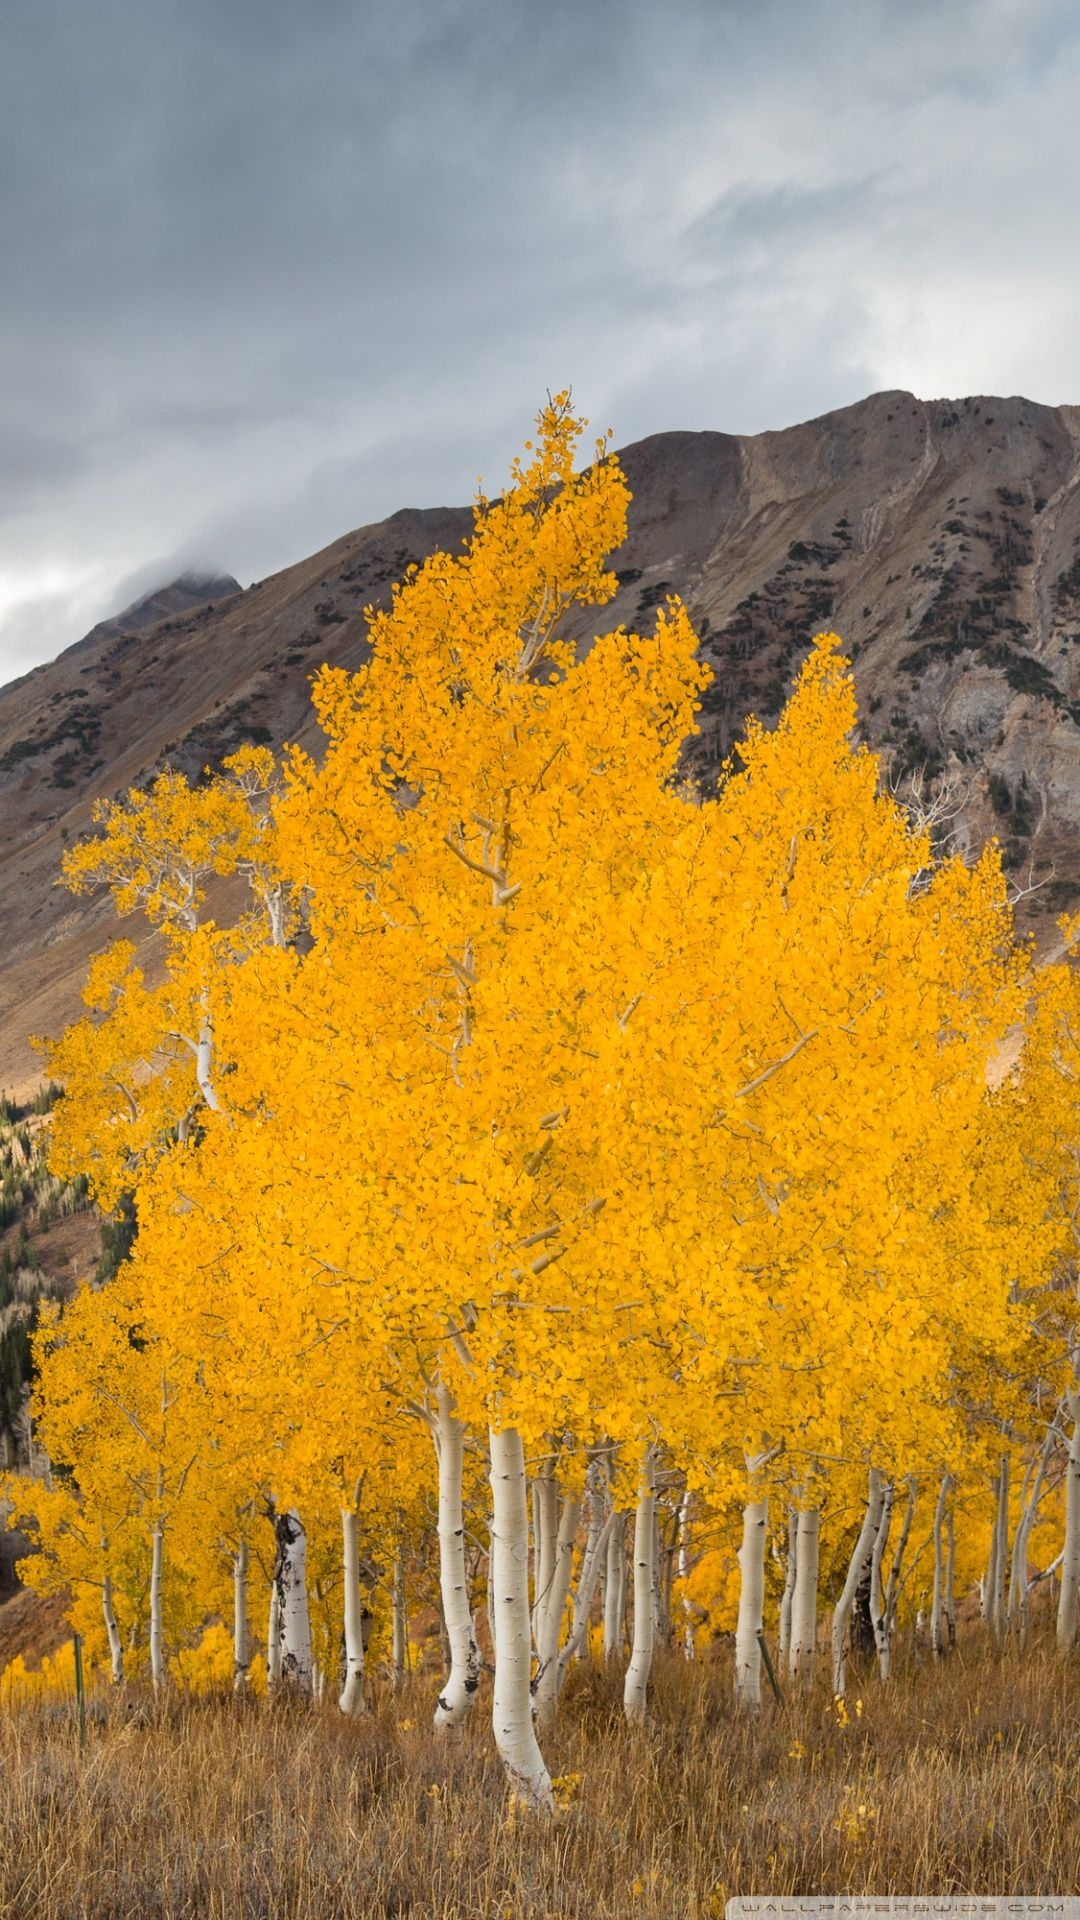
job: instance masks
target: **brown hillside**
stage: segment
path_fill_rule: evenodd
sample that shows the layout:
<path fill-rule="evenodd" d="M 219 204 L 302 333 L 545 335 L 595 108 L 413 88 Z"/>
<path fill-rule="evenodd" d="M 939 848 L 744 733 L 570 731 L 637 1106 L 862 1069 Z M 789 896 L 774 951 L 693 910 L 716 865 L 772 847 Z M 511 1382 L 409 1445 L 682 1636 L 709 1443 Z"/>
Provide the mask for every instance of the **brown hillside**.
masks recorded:
<path fill-rule="evenodd" d="M 742 438 L 716 433 L 664 433 L 625 449 L 621 456 L 634 494 L 628 539 L 614 559 L 621 587 L 602 619 L 648 630 L 669 591 L 685 597 L 715 673 L 692 756 L 707 771 L 725 755 L 750 709 L 774 715 L 813 632 L 834 626 L 853 654 L 867 738 L 904 770 L 951 778 L 962 804 L 955 828 L 971 850 L 996 831 L 1013 872 L 1049 878 L 1026 905 L 1035 927 L 1052 938 L 1053 915 L 1080 898 L 1080 408 L 1040 406 L 1019 398 L 924 402 L 892 391 L 789 430 Z M 472 524 L 469 510 L 402 511 L 247 590 L 174 612 L 150 627 L 113 622 L 0 694 L 0 1086 L 18 1090 L 39 1077 L 26 1035 L 56 1030 L 73 1014 L 87 957 L 113 930 L 108 902 L 75 902 L 54 884 L 63 844 L 86 828 L 91 797 L 121 791 L 166 759 L 194 774 L 246 738 L 316 742 L 306 694 L 310 674 L 323 660 L 353 668 L 363 656 L 366 604 L 383 602 L 406 565 L 439 547 L 456 549 Z M 588 612 L 571 631 L 583 640 L 597 616 Z"/>

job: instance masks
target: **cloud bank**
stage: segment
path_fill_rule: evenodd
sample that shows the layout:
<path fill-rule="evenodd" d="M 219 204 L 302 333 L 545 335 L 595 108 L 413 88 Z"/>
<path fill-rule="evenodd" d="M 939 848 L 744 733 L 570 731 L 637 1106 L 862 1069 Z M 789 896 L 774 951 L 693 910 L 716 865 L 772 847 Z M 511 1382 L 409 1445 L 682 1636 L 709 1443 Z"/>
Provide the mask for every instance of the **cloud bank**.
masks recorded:
<path fill-rule="evenodd" d="M 625 0 L 313 0 L 304 8 L 269 0 L 40 0 L 6 14 L 0 48 L 0 681 L 53 654 L 124 600 L 122 582 L 205 561 L 249 582 L 400 506 L 464 502 L 481 476 L 496 489 L 546 389 L 569 384 L 595 424 L 622 443 L 671 427 L 753 432 L 810 417 L 886 386 L 926 395 L 1017 392 L 1051 403 L 1079 399 L 1080 256 L 1073 244 L 1080 16 L 1063 0 L 674 0 L 663 9 Z"/>

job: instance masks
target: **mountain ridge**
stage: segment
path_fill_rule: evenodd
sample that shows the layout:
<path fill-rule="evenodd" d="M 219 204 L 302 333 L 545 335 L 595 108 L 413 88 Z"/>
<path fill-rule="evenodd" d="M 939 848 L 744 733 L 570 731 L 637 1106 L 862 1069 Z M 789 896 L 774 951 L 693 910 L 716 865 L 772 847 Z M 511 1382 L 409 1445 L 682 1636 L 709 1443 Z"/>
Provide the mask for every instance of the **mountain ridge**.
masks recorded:
<path fill-rule="evenodd" d="M 865 738 L 888 758 L 895 777 L 950 781 L 958 800 L 952 831 L 970 855 L 997 831 L 1013 873 L 1047 878 L 1023 906 L 1029 924 L 1049 936 L 1055 913 L 1080 901 L 1080 409 L 986 396 L 930 402 L 890 389 L 796 426 L 743 437 L 708 430 L 659 433 L 619 451 L 632 493 L 627 539 L 612 559 L 619 590 L 607 608 L 575 611 L 565 631 L 576 642 L 619 622 L 649 632 L 669 591 L 685 598 L 714 675 L 687 759 L 709 778 L 735 742 L 750 709 L 772 718 L 815 631 L 835 627 L 853 659 Z M 472 528 L 471 508 L 403 508 L 246 589 L 219 575 L 229 592 L 167 607 L 163 617 L 135 625 L 123 613 L 0 693 L 0 1087 L 25 1088 L 38 1076 L 26 1034 L 54 1030 L 78 1012 L 77 992 L 89 953 L 112 936 L 116 922 L 108 901 L 73 901 L 54 885 L 64 843 L 86 829 L 92 797 L 122 791 L 167 761 L 193 776 L 246 739 L 319 744 L 307 694 L 310 673 L 325 661 L 354 671 L 366 652 L 365 605 L 386 605 L 394 580 L 439 547 L 455 552 Z"/>

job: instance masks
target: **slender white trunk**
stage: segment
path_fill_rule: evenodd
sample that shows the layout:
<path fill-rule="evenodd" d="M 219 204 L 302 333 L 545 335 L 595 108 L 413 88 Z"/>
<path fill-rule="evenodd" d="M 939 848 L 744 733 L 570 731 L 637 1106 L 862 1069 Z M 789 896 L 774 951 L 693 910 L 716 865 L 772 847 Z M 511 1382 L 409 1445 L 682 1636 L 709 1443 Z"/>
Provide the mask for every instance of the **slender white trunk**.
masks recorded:
<path fill-rule="evenodd" d="M 247 1689 L 251 1654 L 248 1612 L 248 1583 L 249 1553 L 247 1541 L 241 1538 L 233 1562 L 234 1617 L 234 1691 L 243 1692 Z"/>
<path fill-rule="evenodd" d="M 779 1609 L 779 1655 L 782 1662 L 787 1663 L 790 1657 L 792 1605 L 796 1578 L 798 1513 L 796 1508 L 790 1507 L 788 1511 L 788 1536 L 785 1581 Z"/>
<path fill-rule="evenodd" d="M 947 1509 L 945 1517 L 946 1547 L 944 1609 L 949 1647 L 954 1647 L 956 1642 L 955 1587 L 955 1528 L 953 1511 L 951 1505 Z"/>
<path fill-rule="evenodd" d="M 515 1789 L 531 1806 L 550 1813 L 553 1805 L 551 1781 L 536 1739 L 532 1716 L 531 1677 L 531 1629 L 528 1586 L 528 1517 L 523 1446 L 520 1434 L 515 1430 L 490 1431 L 490 1475 L 493 1499 L 491 1556 L 496 1618 L 495 1675 L 493 1693 L 493 1728 L 498 1751 Z"/>
<path fill-rule="evenodd" d="M 276 1518 L 277 1556 L 275 1566 L 275 1579 L 279 1594 L 279 1641 L 281 1649 L 279 1676 L 281 1683 L 310 1696 L 313 1690 L 313 1662 L 306 1578 L 306 1535 L 299 1515 L 292 1509 Z"/>
<path fill-rule="evenodd" d="M 890 1529 L 894 1498 L 894 1488 L 891 1482 L 883 1487 L 881 1515 L 871 1557 L 870 1582 L 870 1615 L 879 1665 L 883 1678 L 888 1675 L 888 1643 L 885 1620 L 885 1604 L 882 1581 L 883 1560 Z"/>
<path fill-rule="evenodd" d="M 474 1632 L 468 1592 L 462 1500 L 462 1487 L 465 1428 L 455 1416 L 453 1399 L 444 1386 L 437 1388 L 434 1432 L 438 1465 L 438 1530 L 442 1608 L 450 1656 L 448 1677 L 437 1701 L 433 1723 L 438 1733 L 462 1726 L 478 1689 L 481 1660 Z"/>
<path fill-rule="evenodd" d="M 759 1636 L 762 1630 L 765 1586 L 765 1555 L 768 1513 L 768 1499 L 748 1502 L 744 1507 L 742 1542 L 738 1555 L 740 1570 L 740 1590 L 735 1642 L 734 1688 L 736 1704 L 742 1708 L 759 1709 L 761 1702 L 761 1649 Z"/>
<path fill-rule="evenodd" d="M 321 1706 L 324 1702 L 326 1690 L 326 1677 L 321 1665 L 313 1661 L 312 1670 L 312 1696 L 315 1704 Z"/>
<path fill-rule="evenodd" d="M 111 1681 L 114 1686 L 122 1685 L 124 1680 L 123 1648 L 114 1607 L 111 1577 L 107 1572 L 103 1579 L 102 1598 L 102 1608 L 110 1655 Z"/>
<path fill-rule="evenodd" d="M 644 1453 L 635 1518 L 634 1545 L 634 1600 L 631 1656 L 624 1683 L 624 1714 L 630 1723 L 642 1723 L 645 1716 L 648 1683 L 655 1641 L 656 1601 L 655 1453 L 650 1446 Z"/>
<path fill-rule="evenodd" d="M 558 1686 L 560 1690 L 570 1662 L 576 1658 L 586 1643 L 590 1608 L 599 1580 L 601 1567 L 605 1562 L 608 1543 L 616 1519 L 612 1513 L 596 1532 L 591 1525 L 577 1585 L 574 1594 L 570 1635 L 558 1658 Z"/>
<path fill-rule="evenodd" d="M 988 1561 L 986 1571 L 979 1580 L 980 1616 L 988 1625 L 992 1622 L 996 1561 L 998 1546 L 998 1478 L 995 1473 L 990 1482 L 993 1499 L 993 1514 L 991 1526 Z"/>
<path fill-rule="evenodd" d="M 912 1476 L 908 1483 L 908 1495 L 899 1539 L 890 1569 L 885 1595 L 882 1639 L 879 1643 L 879 1666 L 882 1680 L 888 1680 L 891 1667 L 891 1652 L 898 1599 L 900 1578 L 905 1551 L 908 1543 L 916 1509 L 918 1488 L 916 1479 Z"/>
<path fill-rule="evenodd" d="M 690 1572 L 689 1549 L 692 1497 L 688 1487 L 683 1493 L 679 1509 L 678 1555 L 678 1578 L 682 1593 L 682 1607 L 683 1623 L 682 1646 L 684 1656 L 689 1662 L 695 1659 L 695 1647 L 693 1625 L 693 1606 L 686 1592 L 686 1585 Z"/>
<path fill-rule="evenodd" d="M 1077 1633 L 1078 1597 L 1080 1593 L 1080 1386 L 1065 1394 L 1065 1405 L 1071 1424 L 1065 1475 L 1065 1524 L 1056 1627 L 1057 1648 L 1062 1653 L 1068 1653 L 1075 1645 Z"/>
<path fill-rule="evenodd" d="M 608 1539 L 606 1556 L 603 1633 L 603 1652 L 605 1661 L 621 1654 L 623 1646 L 626 1583 L 625 1576 L 625 1545 L 626 1515 L 616 1512 Z"/>
<path fill-rule="evenodd" d="M 343 1508 L 341 1512 L 344 1584 L 344 1633 L 345 1665 L 344 1684 L 338 1701 L 340 1712 L 355 1716 L 365 1711 L 364 1687 L 365 1671 L 365 1655 L 363 1635 L 363 1611 L 360 1584 L 358 1515 L 355 1510 Z"/>
<path fill-rule="evenodd" d="M 218 1111 L 220 1106 L 212 1081 L 213 1043 L 213 1027 L 208 996 L 204 994 L 200 1000 L 200 1015 L 197 1044 L 195 1050 L 195 1066 L 197 1083 L 207 1107 L 214 1111 Z"/>
<path fill-rule="evenodd" d="M 272 1691 L 279 1682 L 281 1675 L 281 1622 L 279 1585 L 275 1576 L 271 1578 L 267 1640 L 267 1677 L 268 1691 Z"/>
<path fill-rule="evenodd" d="M 946 1506 L 951 1486 L 951 1476 L 946 1472 L 941 1479 L 933 1522 L 933 1583 L 930 1622 L 930 1642 L 933 1655 L 937 1660 L 943 1658 L 945 1653 L 945 1642 L 943 1630 L 944 1596 L 944 1529 Z"/>
<path fill-rule="evenodd" d="M 400 1555 L 395 1558 L 392 1579 L 392 1663 L 393 1683 L 395 1690 L 399 1690 L 407 1677 L 408 1646 L 405 1584 L 403 1559 Z"/>
<path fill-rule="evenodd" d="M 998 1483 L 995 1550 L 993 1557 L 993 1577 L 990 1596 L 991 1622 L 995 1636 L 999 1643 L 1004 1642 L 1007 1627 L 1006 1606 L 1006 1564 L 1007 1560 L 1010 1476 L 1010 1462 L 1008 1453 L 1002 1453 Z"/>
<path fill-rule="evenodd" d="M 1028 1544 L 1031 1530 L 1035 1522 L 1046 1465 L 1056 1437 L 1055 1429 L 1052 1425 L 1045 1438 L 1037 1460 L 1028 1460 L 1021 1494 L 1020 1512 L 1013 1538 L 1010 1562 L 1006 1614 L 1008 1630 L 1016 1630 L 1021 1649 L 1026 1643 L 1028 1619 Z"/>
<path fill-rule="evenodd" d="M 533 1691 L 537 1724 L 540 1733 L 550 1732 L 555 1720 L 560 1679 L 560 1639 L 571 1583 L 574 1549 L 580 1506 L 578 1499 L 567 1496 L 562 1503 L 550 1582 L 539 1608 L 539 1633 L 536 1648 L 539 1665 Z"/>
<path fill-rule="evenodd" d="M 868 1495 L 862 1523 L 850 1561 L 844 1587 L 834 1610 L 832 1632 L 833 1691 L 835 1696 L 843 1696 L 846 1690 L 845 1646 L 849 1622 L 856 1594 L 871 1561 L 880 1523 L 883 1500 L 881 1477 L 876 1469 L 870 1468 L 868 1478 Z"/>
<path fill-rule="evenodd" d="M 149 1645 L 152 1683 L 155 1691 L 162 1689 L 167 1681 L 163 1648 L 163 1610 L 162 1599 L 164 1523 L 159 1519 L 153 1528 L 150 1591 L 150 1624 Z"/>
<path fill-rule="evenodd" d="M 662 1528 L 659 1504 L 655 1503 L 654 1508 L 656 1533 L 655 1564 L 656 1592 L 655 1636 L 658 1644 L 669 1644 L 671 1636 L 671 1597 L 674 1572 L 675 1538 Z"/>
<path fill-rule="evenodd" d="M 492 1514 L 489 1524 L 489 1547 L 486 1590 L 486 1610 L 492 1661 L 494 1661 L 496 1646 L 496 1633 L 497 1627 L 494 1588 L 494 1571 L 490 1545 L 494 1532 L 494 1519 Z"/>
<path fill-rule="evenodd" d="M 815 1664 L 820 1514 L 815 1510 L 801 1510 L 798 1515 L 796 1574 L 792 1605 L 791 1640 L 789 1655 L 789 1673 L 801 1684 L 807 1684 L 812 1676 Z"/>
<path fill-rule="evenodd" d="M 556 1482 L 549 1470 L 532 1481 L 533 1553 L 533 1602 L 531 1618 L 534 1647 L 539 1651 L 543 1613 L 548 1601 L 554 1576 L 558 1527 L 558 1492 Z"/>

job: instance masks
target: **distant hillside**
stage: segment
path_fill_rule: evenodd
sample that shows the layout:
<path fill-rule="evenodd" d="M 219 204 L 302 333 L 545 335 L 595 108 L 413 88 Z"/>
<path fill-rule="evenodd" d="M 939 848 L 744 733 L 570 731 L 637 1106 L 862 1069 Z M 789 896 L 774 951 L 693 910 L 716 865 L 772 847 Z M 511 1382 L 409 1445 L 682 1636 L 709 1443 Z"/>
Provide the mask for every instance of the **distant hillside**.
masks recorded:
<path fill-rule="evenodd" d="M 667 593 L 685 597 L 715 675 L 690 758 L 707 774 L 724 757 L 750 709 L 773 716 L 814 631 L 834 626 L 853 655 L 867 739 L 889 756 L 895 774 L 950 778 L 960 805 L 954 828 L 971 851 L 997 832 L 1013 872 L 1050 878 L 1024 905 L 1034 927 L 1049 937 L 1055 915 L 1080 897 L 1080 408 L 1046 408 L 1018 398 L 923 402 L 893 391 L 785 431 L 744 438 L 715 433 L 660 434 L 621 451 L 634 496 L 628 539 L 614 559 L 620 585 L 612 606 L 580 616 L 567 631 L 582 640 L 597 621 L 649 630 Z M 85 830 L 92 796 L 120 792 L 166 760 L 194 774 L 246 739 L 318 743 L 308 708 L 308 678 L 324 660 L 354 669 L 365 653 L 364 606 L 384 603 L 403 568 L 440 547 L 456 550 L 472 523 L 468 509 L 405 510 L 242 592 L 228 577 L 152 595 L 0 694 L 0 1088 L 23 1089 L 39 1077 L 26 1035 L 57 1030 L 73 1014 L 88 954 L 114 931 L 108 902 L 75 902 L 54 884 L 63 844 Z"/>

